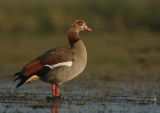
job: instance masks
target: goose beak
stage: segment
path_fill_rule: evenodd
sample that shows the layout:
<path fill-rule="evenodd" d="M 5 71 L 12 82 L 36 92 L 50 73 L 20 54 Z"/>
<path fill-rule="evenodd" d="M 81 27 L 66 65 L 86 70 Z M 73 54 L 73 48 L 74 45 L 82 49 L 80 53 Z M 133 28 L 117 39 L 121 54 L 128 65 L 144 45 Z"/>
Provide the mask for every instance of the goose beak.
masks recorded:
<path fill-rule="evenodd" d="M 84 31 L 89 32 L 91 32 L 93 30 L 87 26 L 85 26 L 84 29 Z"/>

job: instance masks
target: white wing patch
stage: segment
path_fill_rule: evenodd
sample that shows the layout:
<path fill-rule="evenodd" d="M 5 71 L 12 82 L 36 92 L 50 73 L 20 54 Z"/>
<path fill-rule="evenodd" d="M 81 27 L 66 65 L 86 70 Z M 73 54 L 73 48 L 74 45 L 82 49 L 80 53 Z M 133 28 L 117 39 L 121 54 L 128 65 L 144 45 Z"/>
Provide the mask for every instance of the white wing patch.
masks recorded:
<path fill-rule="evenodd" d="M 63 66 L 71 67 L 72 65 L 72 61 L 67 61 L 69 62 L 63 62 L 52 65 L 44 65 L 52 69 L 56 67 Z"/>

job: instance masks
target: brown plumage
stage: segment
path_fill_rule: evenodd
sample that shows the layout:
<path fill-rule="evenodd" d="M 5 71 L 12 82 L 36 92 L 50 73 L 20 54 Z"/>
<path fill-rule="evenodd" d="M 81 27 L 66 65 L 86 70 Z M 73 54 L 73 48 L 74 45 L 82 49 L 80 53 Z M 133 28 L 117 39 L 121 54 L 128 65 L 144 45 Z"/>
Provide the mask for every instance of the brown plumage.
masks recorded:
<path fill-rule="evenodd" d="M 58 93 L 59 85 L 67 81 L 72 79 L 78 75 L 84 70 L 87 60 L 87 51 L 81 39 L 80 41 L 79 31 L 92 31 L 86 24 L 83 20 L 76 20 L 70 25 L 68 30 L 67 33 L 68 38 L 70 45 L 71 46 L 65 47 L 60 47 L 52 49 L 46 52 L 40 56 L 30 62 L 23 67 L 21 71 L 15 74 L 16 78 L 15 80 L 20 80 L 16 87 L 18 87 L 22 85 L 26 82 L 27 83 L 35 81 L 39 79 L 52 84 L 52 92 L 53 96 L 58 96 Z"/>

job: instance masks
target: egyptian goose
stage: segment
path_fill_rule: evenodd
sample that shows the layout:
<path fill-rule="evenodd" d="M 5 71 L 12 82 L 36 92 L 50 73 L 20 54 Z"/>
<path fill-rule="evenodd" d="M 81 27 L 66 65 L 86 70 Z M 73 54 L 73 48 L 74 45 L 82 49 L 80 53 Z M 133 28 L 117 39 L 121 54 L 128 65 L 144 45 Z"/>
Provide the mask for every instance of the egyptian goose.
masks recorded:
<path fill-rule="evenodd" d="M 52 84 L 52 96 L 54 97 L 58 97 L 59 95 L 59 86 L 63 83 L 68 81 L 74 78 L 80 74 L 84 69 L 86 65 L 87 59 L 87 52 L 85 46 L 83 42 L 80 38 L 79 33 L 81 31 L 92 31 L 92 29 L 87 26 L 85 21 L 81 20 L 75 20 L 69 27 L 67 34 L 70 46 L 68 47 L 60 47 L 51 49 L 35 59 L 30 62 L 23 67 L 22 70 L 14 75 L 16 77 L 14 81 L 19 80 L 21 81 L 17 84 L 16 88 L 19 87 L 25 83 L 28 83 L 33 82 L 39 80 L 43 80 L 41 81 L 47 82 Z"/>

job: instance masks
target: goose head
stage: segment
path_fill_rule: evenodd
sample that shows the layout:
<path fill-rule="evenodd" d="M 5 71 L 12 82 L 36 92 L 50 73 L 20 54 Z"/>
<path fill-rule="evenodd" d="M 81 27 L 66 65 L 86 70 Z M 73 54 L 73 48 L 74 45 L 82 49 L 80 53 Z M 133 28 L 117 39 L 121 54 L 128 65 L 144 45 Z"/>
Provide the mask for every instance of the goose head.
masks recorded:
<path fill-rule="evenodd" d="M 84 31 L 88 32 L 92 31 L 92 29 L 88 27 L 85 21 L 83 20 L 76 20 L 69 26 L 69 30 L 77 32 Z"/>

